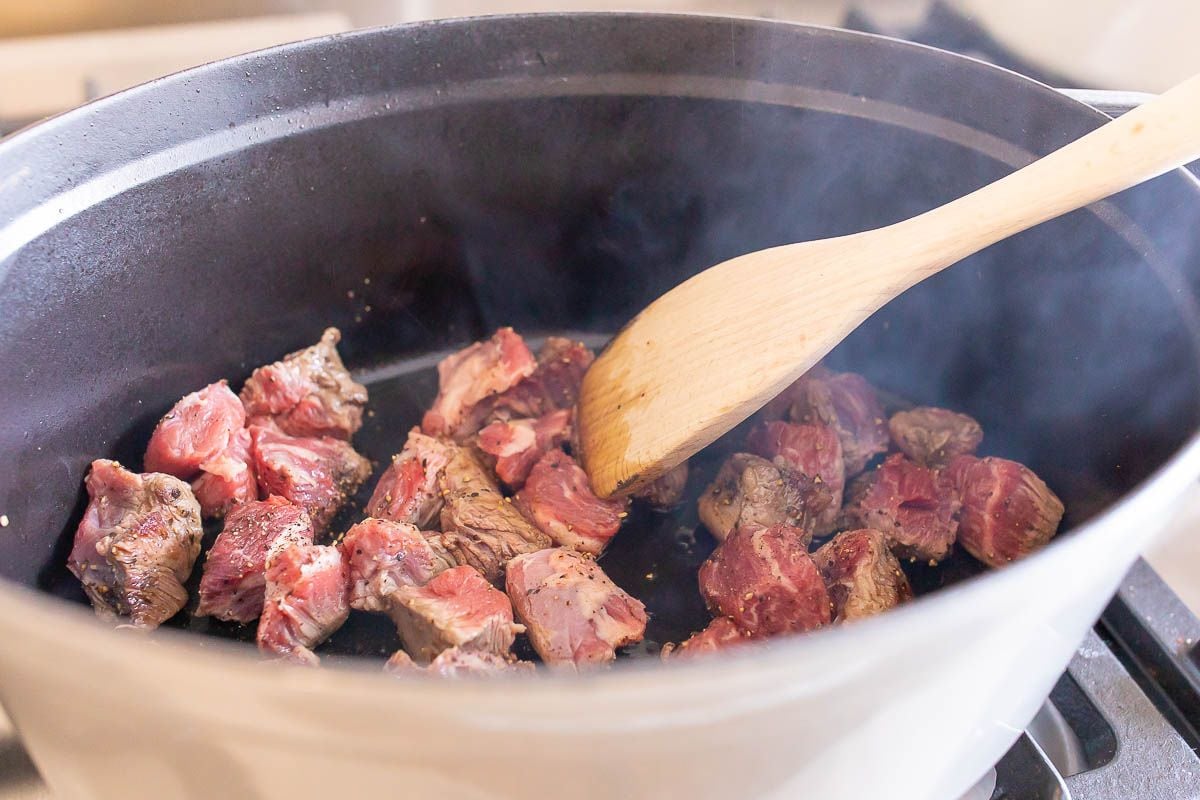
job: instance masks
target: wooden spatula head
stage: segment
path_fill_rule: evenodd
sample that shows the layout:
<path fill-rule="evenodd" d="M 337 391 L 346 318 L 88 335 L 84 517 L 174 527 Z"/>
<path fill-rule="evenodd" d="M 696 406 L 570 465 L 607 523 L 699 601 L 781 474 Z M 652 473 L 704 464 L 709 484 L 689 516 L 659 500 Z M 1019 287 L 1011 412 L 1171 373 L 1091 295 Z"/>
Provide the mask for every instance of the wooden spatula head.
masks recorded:
<path fill-rule="evenodd" d="M 600 355 L 585 376 L 577 415 L 585 463 L 597 494 L 628 493 L 665 472 L 737 425 L 807 370 L 876 309 L 886 294 L 887 272 L 874 269 L 872 263 L 848 263 L 839 257 L 860 235 L 785 246 L 740 257 L 706 270 L 656 300 L 627 325 Z"/>

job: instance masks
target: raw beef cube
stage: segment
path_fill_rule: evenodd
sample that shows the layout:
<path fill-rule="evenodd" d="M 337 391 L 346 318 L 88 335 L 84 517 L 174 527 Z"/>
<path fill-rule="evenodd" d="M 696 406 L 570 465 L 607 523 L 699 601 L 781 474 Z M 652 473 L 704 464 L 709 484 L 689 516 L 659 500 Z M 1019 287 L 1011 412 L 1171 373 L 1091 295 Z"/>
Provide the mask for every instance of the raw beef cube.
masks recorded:
<path fill-rule="evenodd" d="M 210 615 L 225 621 L 250 622 L 261 614 L 264 603 L 266 562 L 270 551 L 292 544 L 312 544 L 313 528 L 308 514 L 300 507 L 281 497 L 273 496 L 264 501 L 253 501 L 237 505 L 226 515 L 224 527 L 208 553 L 199 590 L 200 600 L 196 616 Z"/>
<path fill-rule="evenodd" d="M 570 409 L 576 404 L 584 374 L 594 359 L 594 354 L 584 344 L 560 337 L 549 337 L 539 352 L 535 371 L 487 404 L 488 415 L 496 419 L 537 418 L 556 410 Z"/>
<path fill-rule="evenodd" d="M 338 510 L 371 473 L 370 463 L 347 442 L 329 437 L 315 438 L 290 436 L 271 426 L 254 425 L 250 428 L 252 439 L 252 452 L 260 491 L 265 495 L 276 494 L 304 508 L 308 513 L 318 534 L 324 531 Z"/>
<path fill-rule="evenodd" d="M 862 376 L 852 373 L 833 373 L 821 366 L 809 371 L 765 408 L 764 415 L 767 419 L 784 417 L 796 423 L 820 423 L 834 428 L 840 440 L 847 479 L 861 472 L 873 456 L 887 451 L 888 432 L 882 406 L 873 387 Z"/>
<path fill-rule="evenodd" d="M 508 565 L 506 587 L 519 619 L 526 626 L 529 638 L 535 650 L 548 665 L 577 667 L 614 661 L 616 648 L 641 641 L 648 620 L 643 604 L 615 585 L 594 561 L 566 548 L 555 548 L 515 557 Z"/>
<path fill-rule="evenodd" d="M 392 462 L 380 478 L 366 508 L 367 515 L 377 518 L 412 524 L 423 529 L 429 529 L 437 520 L 443 504 L 437 480 L 454 452 L 452 445 L 421 433 L 419 428 L 412 428 L 403 450 L 392 458 Z"/>
<path fill-rule="evenodd" d="M 193 480 L 193 488 L 204 516 L 220 516 L 234 503 L 256 498 L 255 478 L 248 454 L 249 439 L 245 427 L 246 417 L 240 401 L 223 380 L 183 397 L 160 421 L 152 435 L 144 459 L 147 472 L 162 472 L 186 480 Z"/>
<path fill-rule="evenodd" d="M 778 421 L 771 421 L 758 426 L 748 435 L 747 446 L 750 451 L 808 477 L 815 483 L 825 485 L 830 495 L 830 503 L 825 510 L 814 516 L 814 535 L 825 535 L 834 529 L 842 502 L 845 479 L 845 469 L 839 437 L 833 429 L 823 424 L 794 424 Z"/>
<path fill-rule="evenodd" d="M 191 483 L 193 492 L 201 506 L 202 514 L 207 517 L 222 517 L 236 504 L 254 500 L 258 497 L 257 481 L 251 451 L 251 436 L 249 430 L 242 428 L 235 433 L 225 451 L 216 459 L 206 462 L 204 470 Z"/>
<path fill-rule="evenodd" d="M 682 502 L 686 489 L 689 470 L 687 461 L 684 461 L 639 490 L 633 496 L 645 502 L 653 508 L 660 510 L 669 510 L 676 507 Z"/>
<path fill-rule="evenodd" d="M 750 637 L 744 632 L 728 617 L 717 617 L 704 629 L 677 646 L 668 645 L 663 648 L 662 659 L 689 657 L 711 653 L 737 646 L 751 641 Z"/>
<path fill-rule="evenodd" d="M 160 472 L 189 480 L 202 470 L 206 464 L 222 456 L 237 432 L 245 427 L 246 417 L 240 401 L 228 387 L 226 381 L 221 380 L 182 398 L 160 421 L 153 432 L 144 457 L 146 472 Z"/>
<path fill-rule="evenodd" d="M 960 456 L 953 461 L 947 472 L 958 490 L 962 505 L 959 527 L 959 541 L 972 556 L 992 567 L 998 567 L 1025 556 L 1044 546 L 1055 534 L 1064 512 L 1064 506 L 1059 499 L 1035 473 L 1019 463 L 999 458 L 978 459 L 968 456 Z"/>
<path fill-rule="evenodd" d="M 804 531 L 784 525 L 768 528 L 742 528 L 734 531 L 712 554 L 701 567 L 699 574 L 700 589 L 710 610 L 717 616 L 725 616 L 749 635 L 758 637 L 811 630 L 829 624 L 831 619 L 831 602 L 821 575 L 806 549 Z"/>
<path fill-rule="evenodd" d="M 105 619 L 126 618 L 137 627 L 153 629 L 180 611 L 187 602 L 186 582 L 200 550 L 202 534 L 199 506 L 186 483 L 174 477 L 159 473 L 134 474 L 112 460 L 95 460 L 84 483 L 91 498 L 78 528 L 67 567 L 80 580 L 98 615 Z"/>
<path fill-rule="evenodd" d="M 493 677 L 499 675 L 517 673 L 533 673 L 536 667 L 531 663 L 485 651 L 456 648 L 445 649 L 426 667 L 418 666 L 404 650 L 397 651 L 385 665 L 385 670 L 396 675 L 422 675 L 445 678 L 480 677 Z"/>
<path fill-rule="evenodd" d="M 465 650 L 479 650 L 503 656 L 509 652 L 516 635 L 524 631 L 523 627 L 514 623 L 512 606 L 507 596 L 495 588 L 474 567 L 460 566 L 441 572 L 423 586 L 402 585 L 388 596 L 391 616 L 396 625 L 405 649 L 418 662 L 427 663 L 444 650 L 455 647 Z"/>
<path fill-rule="evenodd" d="M 296 543 L 272 551 L 267 559 L 265 601 L 257 632 L 257 644 L 261 652 L 301 665 L 316 666 L 320 661 L 312 650 L 336 631 L 348 617 L 348 566 L 337 547 Z"/>
<path fill-rule="evenodd" d="M 520 380 L 532 374 L 538 365 L 521 337 L 510 328 L 501 328 L 487 341 L 477 342 L 443 359 L 438 366 L 439 392 L 431 409 L 424 416 L 421 428 L 428 435 L 461 439 L 475 432 L 482 421 L 472 414 L 476 406 L 489 398 L 515 386 Z"/>
<path fill-rule="evenodd" d="M 841 532 L 812 555 L 825 581 L 833 606 L 834 622 L 841 622 L 872 616 L 911 599 L 912 590 L 899 562 L 890 550 L 883 534 L 870 528 Z"/>
<path fill-rule="evenodd" d="M 897 452 L 888 457 L 877 469 L 858 478 L 851 487 L 844 513 L 845 520 L 852 526 L 873 528 L 886 536 L 893 551 L 900 557 L 938 562 L 948 555 L 955 540 L 958 524 L 959 498 L 952 482 L 945 474 L 919 465 Z"/>
<path fill-rule="evenodd" d="M 366 388 L 353 380 L 338 354 L 336 346 L 340 339 L 340 332 L 335 328 L 327 328 L 317 344 L 290 354 L 280 361 L 256 369 L 244 385 L 240 395 L 246 413 L 252 422 L 270 418 L 283 432 L 300 437 L 330 437 L 348 440 L 361 427 L 363 410 L 368 398 Z"/>
<path fill-rule="evenodd" d="M 983 433 L 980 424 L 969 416 L 944 409 L 929 407 L 919 407 L 894 414 L 889 421 L 890 435 L 897 448 L 910 458 L 922 465 L 934 468 L 946 467 L 956 456 L 973 454 L 982 441 Z"/>
<path fill-rule="evenodd" d="M 349 602 L 353 609 L 368 611 L 385 611 L 389 608 L 388 597 L 401 586 L 422 586 L 439 573 L 455 565 L 450 555 L 434 541 L 428 539 L 412 524 L 369 518 L 348 529 L 339 546 L 349 566 L 350 584 Z"/>
<path fill-rule="evenodd" d="M 543 549 L 552 546 L 552 540 L 528 520 L 502 495 L 490 476 L 473 454 L 466 448 L 456 448 L 439 481 L 445 502 L 441 515 L 442 533 L 429 538 L 449 551 L 456 564 L 473 566 L 494 583 L 500 580 L 504 566 L 514 556 Z"/>
<path fill-rule="evenodd" d="M 599 555 L 616 533 L 627 514 L 628 502 L 626 498 L 599 499 L 591 490 L 586 473 L 568 454 L 554 449 L 541 458 L 532 470 L 524 486 L 514 499 L 521 511 L 558 545 L 571 547 L 583 553 Z"/>
<path fill-rule="evenodd" d="M 824 517 L 833 505 L 828 485 L 814 483 L 811 478 L 752 454 L 736 452 L 725 461 L 713 482 L 698 499 L 699 519 L 716 539 L 723 540 L 735 529 L 787 525 L 803 530 L 806 545 L 811 539 L 818 518 Z"/>
<path fill-rule="evenodd" d="M 517 489 L 523 485 L 534 465 L 546 453 L 568 441 L 570 436 L 571 409 L 561 409 L 535 419 L 515 419 L 508 421 L 496 421 L 482 429 L 478 436 L 478 446 L 481 451 L 495 458 L 495 471 L 498 478 L 510 488 Z"/>

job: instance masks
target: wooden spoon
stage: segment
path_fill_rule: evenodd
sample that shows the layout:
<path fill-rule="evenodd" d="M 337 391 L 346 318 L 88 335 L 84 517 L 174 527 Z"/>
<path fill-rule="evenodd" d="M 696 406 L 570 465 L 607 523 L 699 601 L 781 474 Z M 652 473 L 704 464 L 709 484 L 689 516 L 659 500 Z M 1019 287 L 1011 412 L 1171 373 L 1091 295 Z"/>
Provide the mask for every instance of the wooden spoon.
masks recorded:
<path fill-rule="evenodd" d="M 999 240 L 1140 183 L 1200 157 L 1200 76 L 1195 77 L 1064 147 L 991 184 L 923 214 L 886 227 L 845 236 L 776 247 L 743 255 L 700 273 L 657 299 L 623 329 L 591 366 L 584 379 L 578 417 L 584 464 L 597 494 L 628 493 L 686 459 L 743 420 L 803 374 L 876 310 L 915 284 Z"/>

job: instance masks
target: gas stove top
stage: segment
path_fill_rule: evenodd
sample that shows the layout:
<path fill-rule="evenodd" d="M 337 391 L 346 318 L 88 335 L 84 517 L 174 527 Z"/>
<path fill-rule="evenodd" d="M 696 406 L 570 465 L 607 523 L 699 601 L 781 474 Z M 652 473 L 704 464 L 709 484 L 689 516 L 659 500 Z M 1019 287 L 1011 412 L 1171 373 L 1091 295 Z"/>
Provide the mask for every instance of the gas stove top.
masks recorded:
<path fill-rule="evenodd" d="M 1126 577 L 1118 593 L 1079 650 L 1036 718 L 990 773 L 963 800 L 1048 800 L 1058 798 L 1077 800 L 1198 800 L 1200 791 L 1200 622 L 1144 561 L 1139 561 Z"/>

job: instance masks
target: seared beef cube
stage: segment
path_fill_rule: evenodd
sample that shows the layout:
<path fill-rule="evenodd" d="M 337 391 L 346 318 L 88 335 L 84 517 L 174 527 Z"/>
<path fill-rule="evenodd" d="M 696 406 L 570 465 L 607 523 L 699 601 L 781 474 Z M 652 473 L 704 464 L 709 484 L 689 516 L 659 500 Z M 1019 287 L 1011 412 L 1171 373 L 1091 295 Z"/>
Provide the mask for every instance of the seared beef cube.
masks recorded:
<path fill-rule="evenodd" d="M 699 569 L 699 582 L 701 593 L 713 615 L 728 617 L 749 636 L 762 637 L 810 630 L 829 624 L 831 619 L 831 602 L 821 575 L 807 551 L 804 531 L 783 524 L 767 528 L 741 528 L 733 532 L 711 555 Z"/>
<path fill-rule="evenodd" d="M 80 580 L 98 615 L 107 619 L 121 617 L 142 628 L 155 628 L 181 610 L 188 600 L 184 584 L 200 551 L 202 534 L 200 509 L 187 484 L 172 476 L 159 473 L 135 474 L 113 460 L 95 460 L 84 483 L 91 498 L 76 532 L 67 567 Z"/>
<path fill-rule="evenodd" d="M 454 647 L 444 650 L 425 667 L 418 666 L 404 650 L 397 651 L 385 665 L 385 671 L 397 675 L 423 675 L 443 678 L 488 677 L 512 673 L 534 673 L 534 664 L 489 652 Z"/>
<path fill-rule="evenodd" d="M 403 450 L 392 458 L 392 462 L 380 478 L 366 508 L 367 514 L 372 517 L 413 524 L 422 529 L 430 529 L 438 519 L 443 503 L 438 484 L 438 478 L 453 454 L 452 445 L 421 433 L 419 428 L 414 427 L 409 434 Z"/>
<path fill-rule="evenodd" d="M 678 506 L 682 501 L 686 491 L 687 482 L 689 471 L 688 462 L 684 461 L 637 491 L 634 497 L 645 502 L 653 508 L 660 510 L 669 510 Z"/>
<path fill-rule="evenodd" d="M 845 469 L 839 437 L 833 429 L 824 424 L 794 424 L 778 421 L 771 421 L 758 426 L 748 435 L 747 446 L 750 451 L 808 477 L 815 483 L 824 485 L 830 495 L 829 506 L 813 516 L 814 534 L 823 535 L 834 530 L 842 500 L 845 481 Z"/>
<path fill-rule="evenodd" d="M 851 477 L 862 471 L 873 456 L 887 451 L 888 432 L 882 406 L 873 387 L 862 376 L 852 373 L 834 373 L 821 366 L 809 371 L 765 408 L 764 415 L 767 419 L 784 417 L 796 423 L 817 423 L 831 426 L 837 433 L 842 446 L 846 477 Z"/>
<path fill-rule="evenodd" d="M 206 463 L 203 471 L 191 483 L 192 490 L 201 507 L 202 515 L 209 517 L 222 517 L 236 504 L 254 500 L 258 497 L 257 478 L 251 453 L 251 433 L 245 428 L 236 431 L 227 448 L 218 458 Z"/>
<path fill-rule="evenodd" d="M 750 637 L 730 619 L 726 617 L 717 617 L 703 630 L 693 635 L 678 646 L 666 645 L 661 652 L 663 660 L 708 654 L 740 645 L 751 641 Z"/>
<path fill-rule="evenodd" d="M 234 503 L 256 498 L 255 478 L 248 454 L 248 435 L 245 430 L 245 411 L 237 397 L 222 380 L 183 397 L 160 421 L 152 435 L 144 457 L 147 472 L 160 472 L 191 481 L 204 516 L 220 516 Z"/>
<path fill-rule="evenodd" d="M 340 332 L 335 328 L 327 328 L 317 344 L 290 354 L 281 361 L 258 368 L 246 382 L 240 394 L 245 411 L 251 422 L 271 420 L 285 433 L 300 437 L 330 437 L 348 440 L 361 427 L 363 410 L 368 398 L 366 388 L 353 380 L 338 354 L 336 346 L 340 339 Z"/>
<path fill-rule="evenodd" d="M 498 478 L 511 489 L 518 489 L 523 485 L 533 467 L 544 454 L 558 447 L 569 440 L 571 424 L 571 409 L 563 409 L 551 412 L 537 419 L 514 419 L 510 421 L 496 421 L 482 429 L 478 436 L 478 446 L 481 451 L 495 458 L 495 471 Z"/>
<path fill-rule="evenodd" d="M 389 607 L 388 597 L 401 586 L 422 586 L 439 573 L 454 566 L 453 558 L 434 540 L 428 539 L 412 524 L 369 518 L 348 529 L 339 546 L 348 565 L 350 585 L 349 603 L 353 609 L 368 611 L 386 611 Z"/>
<path fill-rule="evenodd" d="M 226 381 L 222 380 L 185 396 L 160 420 L 151 437 L 144 458 L 144 465 L 147 471 L 164 473 L 187 480 L 193 477 L 203 469 L 207 463 L 221 457 L 237 432 L 245 427 L 246 416 L 238 397 L 229 389 Z"/>
<path fill-rule="evenodd" d="M 554 411 L 570 409 L 576 404 L 584 374 L 594 359 L 592 351 L 581 343 L 560 337 L 549 337 L 539 352 L 535 371 L 511 388 L 497 396 L 487 404 L 485 415 L 493 419 L 537 418 Z"/>
<path fill-rule="evenodd" d="M 502 656 L 509 652 L 517 633 L 523 632 L 524 628 L 514 623 L 512 606 L 507 596 L 495 588 L 474 567 L 460 566 L 441 572 L 423 586 L 402 585 L 388 596 L 390 614 L 396 625 L 405 649 L 418 663 L 427 663 L 444 650 L 455 647 L 465 650 L 483 651 Z"/>
<path fill-rule="evenodd" d="M 261 652 L 301 665 L 316 666 L 320 661 L 312 650 L 340 627 L 349 615 L 348 592 L 349 568 L 338 547 L 295 543 L 272 550 L 267 559 L 265 600 L 257 631 L 257 644 Z"/>
<path fill-rule="evenodd" d="M 523 513 L 557 545 L 571 547 L 583 553 L 599 555 L 617 532 L 623 519 L 627 516 L 628 500 L 624 498 L 600 499 L 591 490 L 586 473 L 569 455 L 560 450 L 554 450 L 545 454 L 533 468 L 521 491 L 515 496 L 514 501 Z"/>
<path fill-rule="evenodd" d="M 318 534 L 324 531 L 338 510 L 371 473 L 370 463 L 347 442 L 329 437 L 315 438 L 290 436 L 271 426 L 253 425 L 251 429 L 253 457 L 260 490 L 266 495 L 276 494 L 304 508 L 308 513 Z"/>
<path fill-rule="evenodd" d="M 958 490 L 962 505 L 959 526 L 959 541 L 972 556 L 992 567 L 998 567 L 1025 556 L 1044 546 L 1055 534 L 1064 512 L 1064 505 L 1039 477 L 1026 467 L 1016 462 L 994 457 L 979 459 L 961 455 L 953 461 L 947 472 Z"/>
<path fill-rule="evenodd" d="M 858 478 L 851 486 L 843 516 L 849 525 L 876 529 L 884 534 L 894 552 L 900 557 L 938 562 L 948 555 L 953 545 L 958 527 L 957 517 L 960 505 L 953 483 L 945 474 L 922 466 L 897 453 L 890 456 L 875 470 Z"/>
<path fill-rule="evenodd" d="M 873 616 L 912 598 L 911 587 L 898 561 L 891 551 L 883 534 L 870 528 L 841 532 L 813 554 L 813 559 L 821 573 L 833 604 L 834 622 L 841 622 Z"/>
<path fill-rule="evenodd" d="M 614 661 L 616 648 L 641 641 L 647 621 L 644 605 L 614 584 L 594 561 L 566 548 L 554 548 L 520 556 L 510 562 L 507 570 L 506 587 L 520 621 L 525 624 L 531 643 L 544 662 L 553 666 L 586 666 Z"/>
<path fill-rule="evenodd" d="M 552 546 L 552 540 L 528 520 L 500 492 L 497 486 L 475 456 L 466 448 L 455 448 L 451 461 L 443 471 L 439 481 L 445 504 L 441 512 L 441 534 L 429 537 L 449 552 L 456 564 L 473 566 L 494 583 L 500 579 L 505 564 L 515 556 Z"/>
<path fill-rule="evenodd" d="M 832 499 L 827 485 L 814 483 L 809 477 L 750 453 L 737 453 L 730 456 L 722 466 L 714 481 L 699 498 L 698 509 L 700 520 L 717 540 L 724 540 L 734 530 L 740 528 L 769 527 L 782 524 L 796 527 L 804 531 L 805 545 L 810 541 L 818 517 L 823 517 L 832 506 Z"/>
<path fill-rule="evenodd" d="M 431 409 L 424 416 L 421 428 L 428 435 L 461 439 L 477 431 L 482 419 L 472 413 L 480 403 L 514 386 L 522 379 L 532 374 L 536 368 L 536 361 L 521 337 L 510 328 L 501 328 L 487 341 L 477 342 L 443 359 L 438 366 L 439 392 Z"/>
<path fill-rule="evenodd" d="M 200 601 L 196 613 L 197 617 L 209 615 L 225 621 L 249 622 L 261 615 L 265 593 L 265 569 L 269 552 L 293 544 L 312 544 L 314 531 L 310 518 L 304 509 L 281 497 L 272 496 L 264 501 L 253 501 L 237 505 L 227 514 L 223 528 L 207 555 L 199 588 Z"/>
<path fill-rule="evenodd" d="M 890 435 L 897 448 L 910 458 L 922 465 L 934 468 L 944 468 L 957 456 L 973 454 L 981 443 L 983 436 L 982 428 L 977 421 L 966 415 L 944 409 L 931 407 L 918 407 L 911 410 L 895 413 L 889 421 Z"/>

